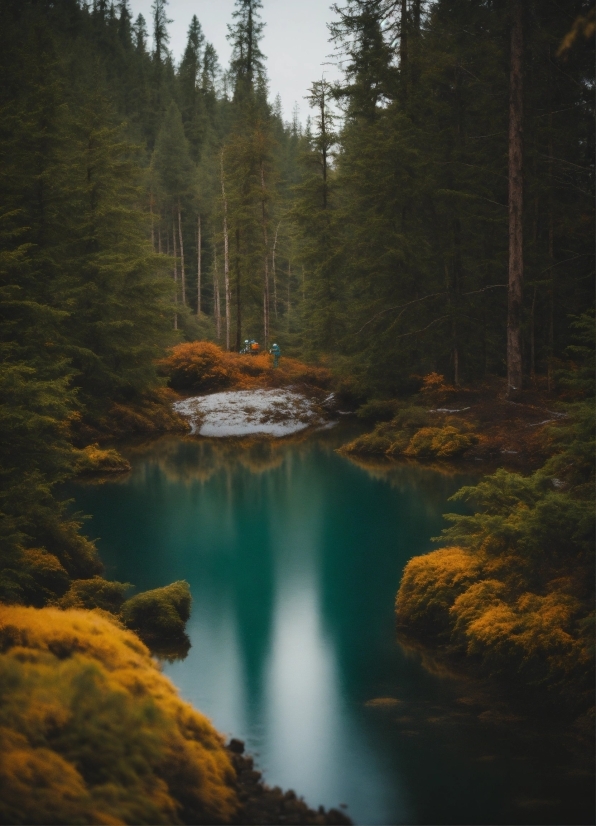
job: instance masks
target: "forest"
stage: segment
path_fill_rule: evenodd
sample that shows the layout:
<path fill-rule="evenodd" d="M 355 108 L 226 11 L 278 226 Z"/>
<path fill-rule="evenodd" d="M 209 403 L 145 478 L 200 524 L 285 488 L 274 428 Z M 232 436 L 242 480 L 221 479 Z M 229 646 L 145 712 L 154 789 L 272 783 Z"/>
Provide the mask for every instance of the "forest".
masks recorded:
<path fill-rule="evenodd" d="M 526 473 L 501 469 L 461 493 L 478 513 L 452 517 L 439 550 L 410 562 L 397 599 L 397 622 L 408 638 L 443 647 L 455 660 L 467 653 L 484 674 L 518 680 L 535 697 L 545 691 L 588 731 L 593 672 L 594 122 L 594 9 L 587 0 L 346 0 L 335 5 L 329 46 L 342 70 L 342 81 L 313 80 L 306 99 L 307 122 L 271 98 L 262 41 L 264 25 L 260 0 L 237 0 L 229 28 L 231 63 L 224 67 L 193 15 L 183 56 L 169 50 L 168 0 L 154 0 L 150 18 L 133 17 L 127 0 L 1 0 L 0 5 L 0 430 L 0 637 L 2 641 L 0 823 L 191 823 L 266 822 L 243 819 L 230 758 L 209 722 L 170 692 L 135 632 L 148 646 L 166 626 L 177 650 L 183 647 L 191 599 L 185 582 L 131 597 L 127 585 L 106 580 L 99 554 L 59 491 L 63 482 L 88 470 L 123 463 L 112 441 L 184 429 L 170 405 L 177 396 L 176 371 L 214 344 L 228 361 L 252 338 L 308 365 L 317 382 L 331 382 L 343 403 L 376 429 L 364 437 L 364 453 L 449 457 L 470 447 L 476 438 L 467 424 L 444 417 L 431 434 L 424 398 L 443 405 L 468 388 L 498 387 L 512 404 L 539 396 L 565 418 L 543 431 L 539 464 Z M 103 717 L 96 723 L 66 720 L 68 696 L 95 691 Z M 131 743 L 111 765 L 108 755 L 121 739 Z M 346 822 L 317 815 L 301 813 L 299 822 Z M 102 725 L 101 759 L 88 752 Z"/>

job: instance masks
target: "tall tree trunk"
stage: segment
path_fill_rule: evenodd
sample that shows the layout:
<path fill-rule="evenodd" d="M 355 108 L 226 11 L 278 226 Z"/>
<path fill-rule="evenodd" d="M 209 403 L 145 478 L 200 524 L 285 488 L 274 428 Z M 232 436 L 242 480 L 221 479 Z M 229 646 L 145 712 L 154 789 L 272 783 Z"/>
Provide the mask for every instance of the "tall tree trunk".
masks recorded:
<path fill-rule="evenodd" d="M 161 254 L 162 252 L 162 240 L 161 227 L 159 227 L 158 230 L 158 253 Z"/>
<path fill-rule="evenodd" d="M 261 195 L 262 217 L 262 225 L 264 249 L 264 278 L 263 301 L 264 348 L 268 350 L 269 328 L 269 276 L 268 265 L 269 261 L 267 223 L 265 196 L 266 190 L 263 164 L 261 162 Z"/>
<path fill-rule="evenodd" d="M 507 348 L 507 398 L 515 397 L 523 388 L 523 369 L 521 333 L 523 298 L 523 269 L 524 265 L 523 252 L 523 0 L 510 0 L 512 16 L 510 72 L 509 147 L 509 270 L 508 293 Z"/>
<path fill-rule="evenodd" d="M 181 219 L 181 214 L 180 203 L 178 203 L 178 225 L 179 241 L 181 265 L 181 298 L 183 307 L 186 303 L 185 276 L 184 250 L 183 243 L 183 237 Z"/>
<path fill-rule="evenodd" d="M 535 311 L 537 290 L 537 286 L 534 285 L 531 308 L 530 323 L 530 376 L 532 383 L 535 383 Z"/>
<path fill-rule="evenodd" d="M 555 276 L 554 255 L 554 219 L 553 196 L 553 159 L 554 155 L 553 140 L 553 119 L 551 91 L 552 85 L 552 74 L 550 46 L 549 47 L 549 62 L 548 69 L 549 91 L 549 115 L 548 120 L 549 138 L 548 179 L 549 192 L 548 203 L 548 254 L 550 262 L 550 282 L 548 292 L 548 347 L 547 370 L 547 388 L 549 393 L 553 390 L 554 326 L 554 280 Z"/>
<path fill-rule="evenodd" d="M 173 274 L 175 286 L 175 303 L 178 304 L 178 280 L 177 259 L 176 236 L 176 229 L 175 222 L 172 222 L 172 229 L 173 251 L 174 265 Z M 177 330 L 178 328 L 178 315 L 176 312 L 174 315 L 174 329 Z"/>
<path fill-rule="evenodd" d="M 214 251 L 214 267 L 213 274 L 214 284 L 213 282 L 214 300 L 213 309 L 216 325 L 216 335 L 218 342 L 221 338 L 221 319 L 220 296 L 220 291 L 219 276 L 217 258 L 217 247 L 215 237 L 214 239 L 213 245 Z"/>
<path fill-rule="evenodd" d="M 201 255 L 202 239 L 201 216 L 199 212 L 198 218 L 197 235 L 197 316 L 200 316 L 201 312 L 201 275 L 202 253 Z"/>
<path fill-rule="evenodd" d="M 290 333 L 291 319 L 291 258 L 288 261 L 288 270 L 287 293 L 287 332 Z"/>
<path fill-rule="evenodd" d="M 223 149 L 221 155 L 221 178 L 222 196 L 224 212 L 223 230 L 224 238 L 224 279 L 225 301 L 226 335 L 226 350 L 230 350 L 231 312 L 231 296 L 229 266 L 229 241 L 228 230 L 227 207 L 227 201 L 225 191 L 223 156 Z"/>
<path fill-rule="evenodd" d="M 242 323 L 241 290 L 240 246 L 240 232 L 238 228 L 236 228 L 235 238 L 236 242 L 236 255 L 235 259 L 236 279 L 236 351 L 239 352 L 242 347 Z"/>
<path fill-rule="evenodd" d="M 400 47 L 399 51 L 400 59 L 400 75 L 402 102 L 406 102 L 408 91 L 408 30 L 407 0 L 401 0 L 400 19 Z"/>
<path fill-rule="evenodd" d="M 272 273 L 273 279 L 274 301 L 274 313 L 277 322 L 278 316 L 278 305 L 277 290 L 276 267 L 276 249 L 279 229 L 282 221 L 279 221 L 276 230 L 272 252 Z"/>
<path fill-rule="evenodd" d="M 155 251 L 155 231 L 154 224 L 153 201 L 153 193 L 150 189 L 150 204 L 151 226 L 151 236 L 152 250 Z"/>

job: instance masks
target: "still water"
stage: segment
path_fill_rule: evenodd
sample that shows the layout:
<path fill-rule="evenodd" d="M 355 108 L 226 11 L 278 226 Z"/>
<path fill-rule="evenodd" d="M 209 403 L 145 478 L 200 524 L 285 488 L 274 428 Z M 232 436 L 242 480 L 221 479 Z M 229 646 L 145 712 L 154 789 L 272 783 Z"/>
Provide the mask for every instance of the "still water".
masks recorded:
<path fill-rule="evenodd" d="M 126 478 L 99 485 L 76 485 L 70 491 L 77 509 L 92 516 L 86 531 L 96 538 L 108 575 L 144 590 L 185 578 L 191 585 L 194 609 L 187 629 L 193 645 L 186 659 L 163 666 L 184 697 L 211 718 L 219 731 L 245 740 L 269 784 L 295 789 L 311 806 L 345 806 L 353 821 L 363 824 L 499 824 L 591 822 L 589 776 L 563 751 L 559 735 L 531 729 L 475 686 L 425 666 L 416 655 L 401 650 L 394 635 L 393 604 L 403 566 L 413 556 L 427 551 L 445 523 L 441 514 L 454 508 L 447 498 L 469 479 L 417 466 L 362 466 L 340 456 L 334 450 L 343 435 L 336 430 L 284 444 L 264 442 L 248 446 L 170 438 L 130 452 L 133 470 Z"/>

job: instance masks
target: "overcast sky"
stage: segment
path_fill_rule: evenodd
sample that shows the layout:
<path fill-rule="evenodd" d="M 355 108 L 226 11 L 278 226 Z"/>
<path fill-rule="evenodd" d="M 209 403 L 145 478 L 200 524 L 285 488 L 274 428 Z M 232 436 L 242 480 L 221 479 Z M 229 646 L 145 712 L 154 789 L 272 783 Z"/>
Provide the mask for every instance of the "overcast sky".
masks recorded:
<path fill-rule="evenodd" d="M 266 23 L 261 48 L 267 58 L 266 65 L 272 99 L 280 93 L 285 120 L 290 120 L 295 101 L 299 104 L 301 121 L 305 121 L 309 110 L 307 101 L 303 99 L 313 81 L 321 78 L 323 72 L 330 81 L 337 77 L 335 66 L 325 65 L 333 48 L 328 40 L 329 34 L 326 24 L 332 20 L 331 0 L 263 0 L 262 20 Z M 227 29 L 235 4 L 234 0 L 169 0 L 168 15 L 173 21 L 169 26 L 170 48 L 176 61 L 180 60 L 186 44 L 188 28 L 193 14 L 197 15 L 207 40 L 213 43 L 223 69 L 228 66 L 230 55 L 230 45 L 226 39 Z M 151 32 L 151 0 L 129 0 L 135 18 L 140 12 L 145 18 Z"/>

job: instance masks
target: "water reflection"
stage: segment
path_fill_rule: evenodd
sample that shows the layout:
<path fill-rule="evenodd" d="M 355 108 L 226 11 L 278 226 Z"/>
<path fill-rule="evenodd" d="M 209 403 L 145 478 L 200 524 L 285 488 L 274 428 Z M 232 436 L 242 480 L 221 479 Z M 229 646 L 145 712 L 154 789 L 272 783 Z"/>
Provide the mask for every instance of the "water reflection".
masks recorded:
<path fill-rule="evenodd" d="M 308 439 L 255 443 L 245 446 L 169 438 L 129 454 L 134 470 L 125 481 L 75 489 L 76 507 L 94 516 L 92 527 L 110 575 L 144 589 L 158 587 L 180 578 L 190 581 L 194 609 L 187 629 L 193 645 L 186 660 L 164 666 L 184 696 L 210 717 L 222 732 L 244 739 L 265 772 L 267 782 L 293 788 L 313 806 L 347 804 L 350 815 L 359 823 L 532 823 L 581 822 L 587 810 L 584 772 L 554 748 L 557 737 L 530 731 L 519 722 L 486 715 L 497 707 L 493 698 L 481 697 L 466 683 L 429 670 L 395 643 L 393 603 L 402 568 L 409 558 L 432 548 L 429 538 L 440 533 L 443 512 L 455 507 L 446 500 L 466 480 L 419 466 L 388 465 L 363 468 L 333 451 L 347 434 L 330 431 Z M 394 702 L 369 702 L 390 697 Z"/>

